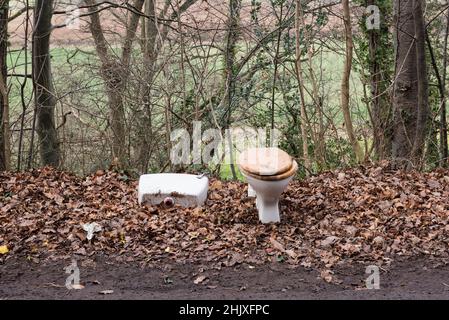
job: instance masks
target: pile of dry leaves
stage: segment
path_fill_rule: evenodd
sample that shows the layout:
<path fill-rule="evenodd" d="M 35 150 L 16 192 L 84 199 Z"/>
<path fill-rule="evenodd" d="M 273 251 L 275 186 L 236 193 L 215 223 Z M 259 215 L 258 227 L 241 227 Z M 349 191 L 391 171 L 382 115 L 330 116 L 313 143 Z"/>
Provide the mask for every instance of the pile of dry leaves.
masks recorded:
<path fill-rule="evenodd" d="M 21 173 L 0 173 L 0 246 L 10 251 L 0 255 L 0 262 L 14 255 L 25 254 L 32 259 L 41 257 L 67 258 L 73 255 L 90 256 L 96 253 L 105 253 L 127 261 L 137 259 L 152 263 L 173 260 L 180 262 L 199 261 L 218 267 L 224 265 L 231 266 L 237 263 L 259 264 L 269 261 L 277 261 L 297 265 L 320 268 L 324 279 L 332 281 L 331 268 L 344 262 L 361 261 L 387 262 L 398 255 L 426 254 L 447 259 L 449 250 L 449 171 L 424 173 L 392 171 L 386 167 L 364 167 L 343 171 L 331 172 L 290 184 L 281 201 L 281 224 L 263 225 L 258 222 L 254 198 L 247 198 L 247 186 L 241 183 L 212 180 L 207 203 L 203 208 L 192 209 L 138 206 L 136 193 L 137 183 L 116 172 L 98 172 L 94 175 L 83 178 L 48 168 Z M 92 239 L 88 240 L 83 225 L 95 222 L 101 227 L 101 231 L 95 232 Z"/>

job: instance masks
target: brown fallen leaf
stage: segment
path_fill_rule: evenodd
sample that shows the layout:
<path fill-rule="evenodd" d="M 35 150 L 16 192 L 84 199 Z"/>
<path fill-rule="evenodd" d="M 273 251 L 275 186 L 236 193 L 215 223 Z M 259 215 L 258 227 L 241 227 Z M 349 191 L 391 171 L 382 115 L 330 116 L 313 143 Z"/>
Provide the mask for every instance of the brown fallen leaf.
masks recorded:
<path fill-rule="evenodd" d="M 274 238 L 270 238 L 270 241 L 273 247 L 278 250 L 282 252 L 285 252 L 285 249 L 283 245 L 275 239 Z"/>
<path fill-rule="evenodd" d="M 328 237 L 322 241 L 321 242 L 321 246 L 325 248 L 330 246 L 337 242 L 339 239 L 338 237 L 334 236 L 330 236 Z"/>
<path fill-rule="evenodd" d="M 330 270 L 323 270 L 322 272 L 321 270 L 320 276 L 322 279 L 329 283 L 331 283 L 333 280 L 333 275 L 332 277 L 333 272 Z"/>
<path fill-rule="evenodd" d="M 219 180 L 215 180 L 215 181 L 211 183 L 210 188 L 212 190 L 221 190 L 223 187 L 223 183 Z"/>
<path fill-rule="evenodd" d="M 22 222 L 19 225 L 19 227 L 27 227 L 35 225 L 35 221 L 30 220 L 26 220 Z"/>
<path fill-rule="evenodd" d="M 296 254 L 293 250 L 289 249 L 290 250 L 285 250 L 285 254 L 286 253 L 288 254 L 290 258 L 294 259 L 294 260 L 298 258 L 298 254 Z"/>

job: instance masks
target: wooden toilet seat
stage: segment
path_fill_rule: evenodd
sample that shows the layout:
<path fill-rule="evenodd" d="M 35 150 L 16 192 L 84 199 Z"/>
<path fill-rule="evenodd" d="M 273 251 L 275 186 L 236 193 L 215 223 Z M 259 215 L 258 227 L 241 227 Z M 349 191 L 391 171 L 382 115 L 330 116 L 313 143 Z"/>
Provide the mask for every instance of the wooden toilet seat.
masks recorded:
<path fill-rule="evenodd" d="M 278 181 L 283 180 L 295 174 L 298 168 L 298 165 L 296 161 L 293 161 L 293 164 L 291 168 L 287 171 L 279 175 L 266 176 L 258 175 L 246 171 L 242 168 L 240 168 L 241 172 L 245 175 L 250 176 L 256 179 L 266 181 Z"/>
<path fill-rule="evenodd" d="M 245 174 L 260 180 L 271 181 L 275 181 L 282 180 L 295 174 L 298 168 L 297 163 L 292 158 L 292 157 L 282 150 L 277 148 L 253 148 L 243 151 L 238 159 L 238 163 L 241 171 Z"/>

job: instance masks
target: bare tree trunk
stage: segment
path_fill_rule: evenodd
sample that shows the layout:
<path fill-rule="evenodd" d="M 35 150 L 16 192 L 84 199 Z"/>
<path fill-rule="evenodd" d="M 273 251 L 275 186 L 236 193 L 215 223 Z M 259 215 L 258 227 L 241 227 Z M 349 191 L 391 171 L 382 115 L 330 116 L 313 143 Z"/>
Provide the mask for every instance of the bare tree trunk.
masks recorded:
<path fill-rule="evenodd" d="M 314 106 L 317 111 L 318 119 L 318 129 L 310 130 L 310 134 L 313 134 L 313 141 L 315 146 L 314 151 L 314 158 L 317 163 L 319 169 L 323 169 L 326 163 L 325 156 L 325 137 L 324 114 L 322 106 L 322 100 L 319 94 L 319 89 L 313 65 L 313 37 L 309 29 L 306 25 L 303 10 L 298 1 L 296 7 L 297 22 L 301 25 L 304 37 L 309 44 L 309 50 L 307 50 L 307 69 L 312 86 L 312 98 Z"/>
<path fill-rule="evenodd" d="M 445 166 L 447 161 L 447 130 L 446 115 L 445 108 L 446 110 L 445 97 L 445 86 L 444 81 L 441 76 L 438 67 L 436 59 L 430 38 L 427 31 L 425 35 L 432 68 L 433 68 L 437 81 L 440 99 L 440 135 L 440 145 L 439 143 L 440 151 L 440 157 L 439 162 L 440 166 Z M 443 53 L 443 64 L 446 64 L 444 56 L 447 53 Z M 446 148 L 444 147 L 446 143 Z"/>
<path fill-rule="evenodd" d="M 152 128 L 152 90 L 154 78 L 156 57 L 157 57 L 158 43 L 157 44 L 159 31 L 157 19 L 147 19 L 145 25 L 144 53 L 144 68 L 145 72 L 143 94 L 142 93 L 143 113 L 142 122 L 140 126 L 140 135 L 141 135 L 137 161 L 140 172 L 147 172 L 151 154 L 151 143 L 153 135 Z M 156 17 L 156 0 L 145 0 L 145 15 Z"/>
<path fill-rule="evenodd" d="M 319 89 L 316 77 L 313 66 L 313 60 L 312 62 L 313 55 L 312 50 L 308 50 L 307 53 L 308 61 L 307 65 L 308 67 L 308 71 L 312 86 L 312 96 L 315 108 L 316 108 L 318 116 L 318 125 L 317 136 L 314 140 L 316 145 L 315 158 L 318 162 L 319 169 L 323 169 L 326 165 L 326 159 L 325 128 L 324 121 L 323 100 L 319 94 Z M 310 35 L 311 46 L 313 47 L 313 39 Z M 304 28 L 305 26 L 304 20 L 303 22 Z"/>
<path fill-rule="evenodd" d="M 384 159 L 387 155 L 388 146 L 386 144 L 384 125 L 383 119 L 385 119 L 385 117 L 382 106 L 380 87 L 381 79 L 380 63 L 377 59 L 371 59 L 370 60 L 370 69 L 371 101 L 371 106 L 373 118 L 373 143 L 376 157 L 380 160 Z M 377 50 L 377 44 L 378 36 L 375 32 L 371 32 L 369 39 L 369 55 L 373 58 Z"/>
<path fill-rule="evenodd" d="M 421 0 L 403 1 L 396 0 L 394 4 L 395 38 L 396 59 L 395 68 L 395 77 L 393 103 L 394 113 L 394 128 L 392 150 L 392 155 L 397 161 L 397 166 L 409 169 L 421 167 L 427 128 L 428 111 L 428 85 L 425 55 L 425 28 L 421 4 Z"/>
<path fill-rule="evenodd" d="M 50 39 L 52 28 L 51 20 L 53 15 L 53 0 L 37 0 L 35 3 L 34 19 L 35 29 L 33 35 L 33 76 L 35 91 L 35 101 L 37 117 L 37 130 L 39 141 L 41 159 L 42 165 L 49 165 L 55 167 L 59 167 L 60 163 L 60 148 L 57 133 L 55 126 L 55 112 L 56 100 L 54 94 L 53 82 L 51 68 L 50 45 Z"/>
<path fill-rule="evenodd" d="M 429 116 L 428 91 L 428 81 L 426 57 L 425 42 L 425 30 L 426 30 L 422 7 L 423 0 L 414 0 L 413 3 L 414 7 L 413 16 L 415 23 L 416 52 L 417 58 L 416 66 L 418 85 L 418 103 L 417 122 L 415 135 L 415 139 L 412 150 L 412 159 L 421 166 L 422 164 L 422 159 L 424 151 L 425 140 L 427 133 L 427 127 Z"/>
<path fill-rule="evenodd" d="M 140 125 L 141 137 L 140 145 L 138 148 L 138 165 L 141 172 L 145 172 L 148 167 L 150 159 L 152 146 L 151 142 L 153 138 L 152 117 L 152 95 L 153 83 L 156 71 L 156 62 L 163 44 L 167 37 L 171 24 L 179 19 L 180 15 L 198 1 L 196 0 L 183 0 L 174 7 L 170 1 L 166 1 L 159 15 L 157 11 L 157 0 L 146 0 L 145 5 L 145 12 L 147 17 L 154 17 L 154 19 L 148 19 L 145 25 L 144 58 L 145 68 L 144 87 L 141 98 L 144 108 L 144 115 Z M 158 19 L 163 19 L 163 26 L 160 28 Z M 168 8 L 172 8 L 173 12 L 168 15 Z"/>
<path fill-rule="evenodd" d="M 241 0 L 229 0 L 229 11 L 227 24 L 226 47 L 224 52 L 225 66 L 225 98 L 223 103 L 225 110 L 223 127 L 227 128 L 230 124 L 232 112 L 234 107 L 233 102 L 236 91 L 235 80 L 236 45 L 239 35 L 238 26 L 239 28 L 239 21 L 241 6 Z M 230 167 L 234 179 L 237 179 L 237 175 L 235 170 L 233 152 L 233 144 L 230 137 L 229 139 Z"/>
<path fill-rule="evenodd" d="M 302 66 L 301 59 L 302 51 L 300 43 L 300 29 L 302 25 L 301 20 L 302 22 L 301 5 L 300 0 L 296 0 L 295 24 L 296 46 L 296 73 L 298 81 L 298 85 L 300 97 L 301 104 L 300 111 L 300 119 L 301 133 L 303 154 L 304 162 L 304 166 L 306 170 L 306 176 L 308 176 L 311 168 L 311 163 L 308 151 L 308 140 L 306 127 L 308 122 L 307 123 L 307 118 L 305 102 L 304 91 L 304 81 L 302 73 Z"/>
<path fill-rule="evenodd" d="M 119 167 L 126 167 L 129 163 L 127 155 L 126 136 L 126 122 L 125 107 L 123 99 L 126 86 L 130 72 L 129 67 L 131 59 L 131 51 L 133 42 L 135 38 L 140 16 L 137 14 L 132 14 L 127 26 L 126 36 L 125 37 L 121 59 L 117 60 L 114 54 L 109 52 L 107 41 L 105 37 L 98 12 L 95 6 L 95 0 L 85 0 L 89 6 L 90 20 L 90 30 L 94 39 L 96 50 L 101 62 L 101 75 L 105 83 L 110 110 L 110 126 L 112 134 L 112 151 L 114 159 L 118 160 Z M 134 8 L 140 12 L 143 6 L 144 0 L 135 0 L 133 3 Z"/>
<path fill-rule="evenodd" d="M 8 22 L 9 0 L 0 0 L 0 170 L 9 170 L 10 166 L 10 157 L 9 128 L 9 104 L 7 82 L 7 58 L 8 36 Z"/>
<path fill-rule="evenodd" d="M 341 87 L 341 105 L 344 117 L 344 121 L 347 134 L 351 144 L 354 152 L 358 161 L 363 161 L 363 156 L 362 151 L 359 145 L 356 137 L 354 133 L 353 126 L 349 104 L 349 92 L 350 88 L 349 84 L 352 65 L 353 53 L 353 49 L 352 30 L 350 12 L 349 4 L 349 0 L 342 0 L 343 12 L 343 17 L 345 28 L 346 50 L 345 60 L 342 80 Z"/>
<path fill-rule="evenodd" d="M 9 170 L 10 166 L 10 154 L 9 131 L 9 105 L 7 81 L 7 59 L 8 37 L 8 24 L 9 0 L 0 0 L 0 171 L 5 170 Z"/>
<path fill-rule="evenodd" d="M 373 144 L 376 158 L 379 160 L 385 159 L 389 157 L 391 153 L 391 121 L 390 112 L 391 114 L 390 102 L 386 97 L 386 90 L 385 85 L 381 85 L 387 80 L 383 79 L 382 64 L 384 61 L 378 58 L 379 50 L 382 50 L 381 33 L 387 31 L 374 29 L 368 31 L 369 70 L 370 74 L 369 76 L 371 89 L 371 102 L 373 133 Z M 376 5 L 376 0 L 367 0 L 366 5 Z"/>
<path fill-rule="evenodd" d="M 448 48 L 449 26 L 449 12 L 447 12 L 446 22 L 446 26 L 444 42 L 443 62 L 442 83 L 443 95 L 443 99 L 441 103 L 440 118 L 440 165 L 444 167 L 448 166 L 449 157 L 448 146 L 448 134 L 446 114 L 447 114 L 446 105 L 446 84 L 447 68 L 448 56 L 447 52 Z"/>
<path fill-rule="evenodd" d="M 25 122 L 25 117 L 27 109 L 27 105 L 25 97 L 25 92 L 27 84 L 28 77 L 26 76 L 20 85 L 20 94 L 21 104 L 22 110 L 20 118 L 20 125 L 18 142 L 17 159 L 17 171 L 20 171 L 22 167 L 22 159 L 24 134 Z M 27 10 L 25 10 L 24 33 L 24 74 L 28 76 L 28 69 L 29 57 L 28 53 L 30 21 L 31 19 L 29 7 L 29 0 L 25 0 L 25 5 Z M 35 117 L 36 113 L 34 110 L 33 115 L 32 129 L 29 155 L 28 164 L 28 168 L 30 168 L 32 160 L 34 139 L 35 133 Z"/>
<path fill-rule="evenodd" d="M 375 30 L 371 30 L 369 34 L 369 47 L 370 64 L 369 69 L 370 69 L 371 101 L 371 105 L 373 117 L 373 141 L 375 153 L 378 159 L 383 159 L 384 155 L 384 133 L 382 130 L 382 119 L 380 92 L 379 88 L 381 81 L 380 61 L 377 60 L 375 56 L 378 49 L 379 35 Z M 374 0 L 369 0 L 368 2 L 369 6 L 374 4 Z"/>

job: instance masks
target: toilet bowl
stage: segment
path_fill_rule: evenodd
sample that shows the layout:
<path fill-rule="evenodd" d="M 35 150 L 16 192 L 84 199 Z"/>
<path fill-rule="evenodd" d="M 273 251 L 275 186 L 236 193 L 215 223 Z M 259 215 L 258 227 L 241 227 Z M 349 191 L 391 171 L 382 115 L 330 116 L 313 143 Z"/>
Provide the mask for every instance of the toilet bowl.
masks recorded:
<path fill-rule="evenodd" d="M 285 152 L 277 148 L 254 148 L 243 151 L 238 160 L 239 167 L 242 174 L 246 179 L 249 185 L 248 190 L 249 196 L 255 193 L 256 197 L 256 206 L 258 210 L 260 222 L 265 223 L 280 222 L 279 199 L 298 169 L 298 164 Z"/>

